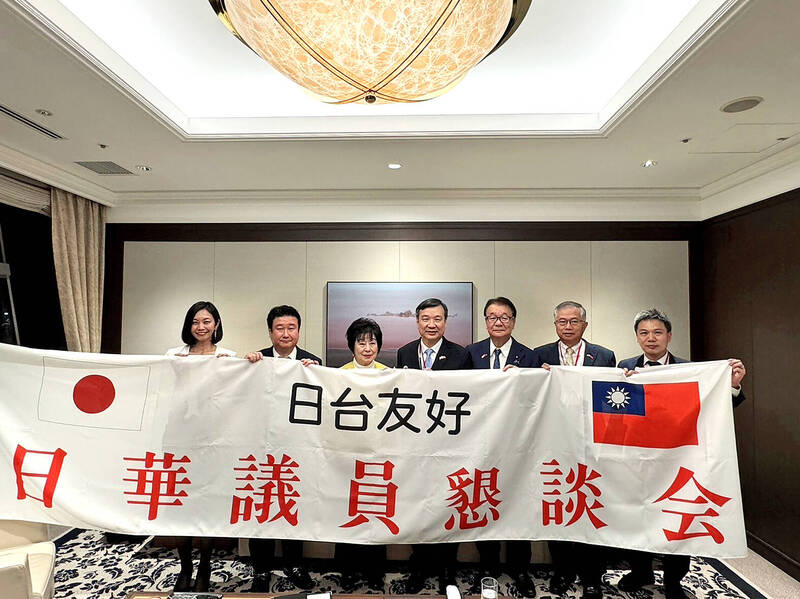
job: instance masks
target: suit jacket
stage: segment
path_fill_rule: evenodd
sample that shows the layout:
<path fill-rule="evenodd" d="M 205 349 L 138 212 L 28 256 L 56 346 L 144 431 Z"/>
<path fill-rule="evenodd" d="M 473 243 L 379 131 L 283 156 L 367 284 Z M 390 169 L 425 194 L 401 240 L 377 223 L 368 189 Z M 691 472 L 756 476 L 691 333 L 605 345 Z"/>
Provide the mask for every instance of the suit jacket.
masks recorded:
<path fill-rule="evenodd" d="M 638 356 L 619 361 L 618 367 L 620 368 L 632 370 L 636 368 L 640 368 L 644 366 L 645 358 L 644 354 Z M 671 352 L 668 352 L 668 364 L 688 363 L 689 360 L 674 356 Z"/>
<path fill-rule="evenodd" d="M 613 351 L 602 346 L 590 343 L 585 340 L 585 349 L 583 362 L 582 366 L 607 367 L 613 367 L 617 365 L 615 355 Z M 560 357 L 558 345 L 558 341 L 538 347 L 533 350 L 533 367 L 540 367 L 544 364 L 555 365 L 560 365 Z"/>
<path fill-rule="evenodd" d="M 470 369 L 490 369 L 490 362 L 493 358 L 491 354 L 491 338 L 487 338 L 483 340 L 469 345 L 465 348 L 467 352 L 468 361 L 466 367 Z M 533 367 L 533 350 L 525 346 L 518 342 L 512 336 L 512 341 L 506 365 L 511 365 L 523 368 Z"/>
<path fill-rule="evenodd" d="M 307 359 L 306 358 L 317 361 L 321 364 L 323 363 L 320 358 L 298 347 L 296 357 L 297 360 Z M 259 350 L 263 356 L 268 357 L 275 357 L 274 351 L 274 347 L 270 347 Z"/>
<path fill-rule="evenodd" d="M 456 370 L 468 368 L 468 357 L 465 348 L 442 337 L 442 344 L 432 366 L 432 370 Z M 420 369 L 419 358 L 419 348 L 420 338 L 405 345 L 397 350 L 397 368 L 407 367 L 413 369 Z"/>
<path fill-rule="evenodd" d="M 618 367 L 624 369 L 633 370 L 644 366 L 645 357 L 643 354 L 639 356 L 626 359 L 619 362 Z M 691 361 L 675 356 L 668 351 L 668 364 L 673 364 L 688 363 Z M 734 408 L 741 404 L 746 398 L 742 389 L 740 391 L 738 396 L 732 396 L 732 400 Z"/>

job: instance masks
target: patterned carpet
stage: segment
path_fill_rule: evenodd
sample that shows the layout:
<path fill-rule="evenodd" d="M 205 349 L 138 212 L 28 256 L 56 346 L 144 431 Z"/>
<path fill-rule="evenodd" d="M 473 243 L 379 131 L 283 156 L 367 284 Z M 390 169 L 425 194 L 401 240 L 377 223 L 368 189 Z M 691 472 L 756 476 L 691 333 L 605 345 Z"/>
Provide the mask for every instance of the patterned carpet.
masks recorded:
<path fill-rule="evenodd" d="M 101 531 L 73 531 L 58 541 L 55 575 L 55 599 L 124 599 L 130 591 L 171 590 L 180 569 L 175 550 L 150 546 L 137 552 L 135 543 L 106 543 Z M 691 571 L 683 580 L 684 588 L 693 593 L 696 599 L 767 599 L 717 561 L 694 558 L 691 564 Z M 211 592 L 246 592 L 250 587 L 252 571 L 248 561 L 229 551 L 215 551 L 212 563 Z M 660 586 L 648 586 L 634 593 L 623 593 L 614 586 L 625 570 L 609 570 L 604 579 L 604 597 L 611 599 L 662 599 Z M 319 571 L 329 565 L 323 560 L 310 560 L 310 566 L 319 591 L 339 592 L 339 573 Z M 550 572 L 547 568 L 533 565 L 531 569 L 540 599 L 550 597 L 547 588 Z M 386 576 L 386 593 L 395 594 L 402 592 L 400 582 L 403 572 L 389 572 Z M 276 592 L 296 590 L 278 571 L 274 571 L 271 589 Z M 516 597 L 516 590 L 509 577 L 504 575 L 499 578 L 501 596 Z M 475 572 L 466 566 L 459 572 L 459 589 L 466 590 Z M 436 580 L 431 578 L 422 594 L 436 594 Z M 568 593 L 570 598 L 580 597 L 581 588 L 574 584 Z M 355 592 L 368 593 L 365 587 Z M 660 576 L 657 571 L 656 577 L 659 584 Z"/>

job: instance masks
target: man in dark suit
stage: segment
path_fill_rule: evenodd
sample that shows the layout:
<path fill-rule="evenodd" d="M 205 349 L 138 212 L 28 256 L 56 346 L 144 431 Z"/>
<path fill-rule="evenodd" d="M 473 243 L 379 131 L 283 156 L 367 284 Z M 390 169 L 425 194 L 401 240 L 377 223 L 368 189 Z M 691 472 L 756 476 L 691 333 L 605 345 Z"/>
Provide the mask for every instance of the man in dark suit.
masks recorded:
<path fill-rule="evenodd" d="M 533 367 L 533 350 L 519 343 L 512 335 L 516 320 L 516 308 L 509 298 L 497 297 L 487 301 L 484 310 L 484 318 L 489 337 L 481 341 L 466 346 L 469 361 L 467 366 L 472 369 L 503 369 L 507 366 L 526 367 Z"/>
<path fill-rule="evenodd" d="M 590 343 L 583 339 L 583 335 L 588 325 L 585 308 L 576 301 L 563 301 L 554 308 L 554 323 L 558 341 L 535 348 L 533 352 L 533 366 L 549 369 L 550 365 L 575 366 L 613 367 L 617 364 L 614 352 L 604 347 Z M 602 547 L 568 541 L 549 541 L 548 545 L 553 562 L 554 572 L 549 585 L 549 592 L 555 595 L 564 595 L 579 574 L 584 591 L 582 595 L 585 599 L 602 599 L 602 575 L 605 570 L 605 555 Z"/>
<path fill-rule="evenodd" d="M 447 306 L 438 298 L 428 298 L 420 303 L 416 309 L 416 317 L 420 338 L 405 345 L 397 350 L 397 368 L 406 368 L 430 370 L 455 370 L 464 368 L 467 363 L 467 357 L 466 350 L 461 346 L 446 339 L 444 335 L 448 313 Z"/>
<path fill-rule="evenodd" d="M 273 357 L 299 360 L 306 364 L 321 364 L 321 359 L 297 346 L 301 323 L 300 313 L 293 307 L 286 305 L 272 307 L 267 316 L 268 331 L 272 346 L 244 355 L 252 364 L 266 357 Z M 268 592 L 271 575 L 271 564 L 275 550 L 275 539 L 252 538 L 248 541 L 254 570 L 254 575 L 251 591 L 256 592 Z M 282 544 L 285 567 L 284 573 L 289 581 L 295 586 L 302 589 L 311 589 L 315 585 L 302 561 L 302 541 L 283 539 Z"/>
<path fill-rule="evenodd" d="M 467 367 L 468 359 L 466 351 L 463 347 L 444 338 L 448 312 L 447 306 L 439 298 L 429 298 L 422 301 L 416 308 L 416 319 L 420 338 L 405 345 L 397 350 L 396 367 L 427 370 L 457 370 Z M 444 595 L 446 584 L 455 584 L 455 568 L 458 543 L 447 543 L 445 544 L 414 544 L 409 564 L 410 572 L 402 582 L 405 594 L 417 594 L 425 585 L 427 574 L 431 572 L 434 566 L 439 565 L 439 593 Z"/>
<path fill-rule="evenodd" d="M 588 325 L 586 318 L 586 312 L 581 304 L 571 301 L 565 301 L 556 306 L 554 313 L 554 322 L 558 341 L 535 348 L 533 354 L 533 367 L 540 367 L 547 365 L 570 365 L 615 367 L 616 363 L 614 352 L 599 345 L 590 343 L 583 339 L 583 335 Z"/>
<path fill-rule="evenodd" d="M 653 308 L 639 312 L 634 318 L 634 326 L 637 342 L 643 351 L 642 355 L 620 361 L 618 366 L 626 371 L 626 375 L 638 368 L 644 368 L 689 362 L 674 355 L 667 349 L 672 337 L 672 326 L 668 316 L 658 309 Z M 620 590 L 632 592 L 655 581 L 652 564 L 654 554 L 648 552 L 630 551 L 626 554 L 632 570 L 623 576 L 618 584 Z M 663 585 L 666 599 L 686 599 L 687 596 L 680 583 L 681 579 L 689 572 L 690 563 L 689 555 L 661 555 L 663 566 Z M 745 398 L 741 390 L 741 382 L 746 373 L 743 363 L 736 359 L 729 359 L 732 370 L 732 398 L 734 407 L 738 406 Z"/>
<path fill-rule="evenodd" d="M 504 297 L 497 297 L 487 301 L 484 308 L 484 320 L 489 337 L 466 347 L 468 355 L 468 367 L 474 369 L 506 369 L 512 367 L 520 367 L 524 368 L 533 366 L 533 351 L 512 337 L 517 315 L 517 311 L 512 301 Z M 519 593 L 523 597 L 535 597 L 536 591 L 527 569 L 531 559 L 531 541 L 507 541 L 507 561 L 510 573 Z M 476 545 L 480 555 L 481 569 L 494 576 L 499 569 L 500 541 L 478 541 Z"/>
<path fill-rule="evenodd" d="M 245 358 L 254 363 L 265 357 L 276 357 L 300 360 L 318 364 L 322 363 L 321 359 L 297 346 L 300 331 L 301 321 L 300 314 L 294 307 L 286 305 L 272 307 L 267 316 L 268 333 L 272 343 L 270 347 L 246 354 Z"/>

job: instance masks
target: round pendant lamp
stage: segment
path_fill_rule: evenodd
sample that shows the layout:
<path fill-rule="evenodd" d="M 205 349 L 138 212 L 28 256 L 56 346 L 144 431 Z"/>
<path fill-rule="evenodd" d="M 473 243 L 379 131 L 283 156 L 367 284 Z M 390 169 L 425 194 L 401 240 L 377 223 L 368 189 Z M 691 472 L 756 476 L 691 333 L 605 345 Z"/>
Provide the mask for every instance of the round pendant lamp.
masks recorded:
<path fill-rule="evenodd" d="M 220 19 L 236 37 L 275 68 L 324 102 L 339 103 L 413 102 L 431 99 L 451 89 L 477 64 L 506 41 L 519 25 L 532 0 L 209 0 Z"/>

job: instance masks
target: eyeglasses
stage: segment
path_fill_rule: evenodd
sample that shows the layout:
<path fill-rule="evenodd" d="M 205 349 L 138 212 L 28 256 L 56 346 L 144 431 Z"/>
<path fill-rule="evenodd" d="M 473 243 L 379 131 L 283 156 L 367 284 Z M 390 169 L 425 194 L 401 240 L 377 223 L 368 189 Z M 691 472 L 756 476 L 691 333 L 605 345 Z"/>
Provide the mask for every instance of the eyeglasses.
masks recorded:
<path fill-rule="evenodd" d="M 555 324 L 560 327 L 564 327 L 568 325 L 575 327 L 582 323 L 586 322 L 585 320 L 577 319 L 560 319 L 555 321 Z"/>
<path fill-rule="evenodd" d="M 494 315 L 490 316 L 485 316 L 485 320 L 490 323 L 493 324 L 499 321 L 504 324 L 506 324 L 510 321 L 514 319 L 514 318 L 504 314 L 505 315 L 497 316 Z"/>

